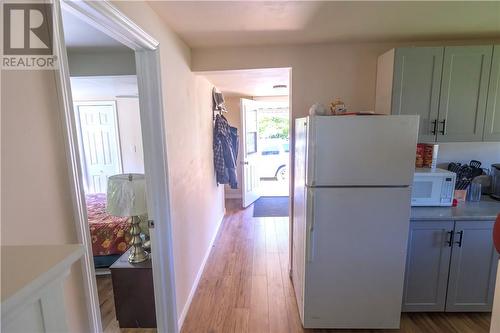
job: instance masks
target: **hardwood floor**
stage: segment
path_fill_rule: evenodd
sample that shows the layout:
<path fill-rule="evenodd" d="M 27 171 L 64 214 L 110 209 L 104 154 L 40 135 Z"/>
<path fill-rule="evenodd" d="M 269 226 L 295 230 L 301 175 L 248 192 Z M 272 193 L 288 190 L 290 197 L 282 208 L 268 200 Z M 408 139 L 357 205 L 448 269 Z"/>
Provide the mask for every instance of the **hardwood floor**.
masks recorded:
<path fill-rule="evenodd" d="M 485 333 L 489 331 L 490 313 L 411 313 L 402 315 L 401 330 L 304 330 L 300 322 L 291 282 L 288 276 L 288 218 L 254 218 L 252 208 L 241 210 L 237 201 L 229 199 L 226 205 L 227 213 L 215 242 L 182 329 L 182 333 L 209 333 L 224 332 L 247 333 L 336 332 L 378 333 L 393 332 L 418 333 Z M 156 329 L 120 329 L 116 320 L 111 279 L 110 275 L 97 276 L 97 282 L 103 329 L 105 333 L 153 333 Z"/>
<path fill-rule="evenodd" d="M 328 330 L 304 330 L 300 322 L 291 282 L 288 275 L 288 218 L 252 218 L 252 208 L 241 210 L 237 201 L 231 200 L 226 203 L 227 213 L 215 242 L 182 329 L 182 333 L 225 332 L 275 333 L 306 332 L 325 332 Z M 467 314 L 457 313 L 412 313 L 402 315 L 401 330 L 334 330 L 330 332 L 372 332 L 445 333 L 449 332 L 464 333 L 476 333 L 489 332 L 490 313 Z"/>

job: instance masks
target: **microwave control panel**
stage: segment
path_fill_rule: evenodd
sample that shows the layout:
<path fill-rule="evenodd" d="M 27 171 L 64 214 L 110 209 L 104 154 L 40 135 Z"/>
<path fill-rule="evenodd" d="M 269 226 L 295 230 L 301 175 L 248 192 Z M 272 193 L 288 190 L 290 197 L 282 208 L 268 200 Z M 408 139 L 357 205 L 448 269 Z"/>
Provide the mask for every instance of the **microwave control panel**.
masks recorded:
<path fill-rule="evenodd" d="M 441 194 L 441 203 L 451 203 L 453 199 L 454 187 L 455 184 L 454 177 L 445 177 L 443 183 Z"/>

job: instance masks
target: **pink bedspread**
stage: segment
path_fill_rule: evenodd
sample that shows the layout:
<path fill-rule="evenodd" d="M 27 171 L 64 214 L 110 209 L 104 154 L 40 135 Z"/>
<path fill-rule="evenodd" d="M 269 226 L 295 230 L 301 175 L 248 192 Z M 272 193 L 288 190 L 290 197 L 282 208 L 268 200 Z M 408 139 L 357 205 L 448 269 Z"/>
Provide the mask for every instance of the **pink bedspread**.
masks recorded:
<path fill-rule="evenodd" d="M 130 239 L 128 217 L 118 217 L 109 215 L 106 211 L 106 195 L 101 193 L 97 194 L 90 194 L 86 195 L 87 211 L 88 219 L 90 228 L 90 232 L 92 240 L 92 250 L 94 256 L 103 255 L 120 254 L 125 252 L 128 248 Z"/>

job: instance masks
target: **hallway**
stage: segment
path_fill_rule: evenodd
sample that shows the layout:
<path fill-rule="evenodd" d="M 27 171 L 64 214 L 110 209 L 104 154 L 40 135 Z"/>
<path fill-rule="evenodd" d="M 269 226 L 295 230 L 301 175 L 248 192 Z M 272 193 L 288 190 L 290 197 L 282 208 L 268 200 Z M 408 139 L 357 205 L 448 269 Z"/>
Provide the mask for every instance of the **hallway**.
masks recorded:
<path fill-rule="evenodd" d="M 306 332 L 321 332 L 326 330 L 304 330 L 301 325 L 291 282 L 288 276 L 288 217 L 279 217 L 253 218 L 253 205 L 244 210 L 240 209 L 238 200 L 228 200 L 226 204 L 227 212 L 215 242 L 182 329 L 182 333 L 227 332 L 275 333 Z M 439 333 L 454 332 L 467 333 L 488 333 L 490 318 L 490 313 L 467 314 L 457 313 L 412 313 L 402 315 L 401 330 L 390 330 L 386 332 Z M 334 332 L 371 332 L 358 330 L 335 330 Z M 374 330 L 373 332 L 381 333 L 386 331 Z"/>
<path fill-rule="evenodd" d="M 243 210 L 238 209 L 239 201 L 231 200 L 226 203 L 227 213 L 219 232 L 183 327 L 182 332 L 293 332 L 300 328 L 292 286 L 287 276 L 288 256 L 288 218 L 252 218 L 253 207 Z"/>

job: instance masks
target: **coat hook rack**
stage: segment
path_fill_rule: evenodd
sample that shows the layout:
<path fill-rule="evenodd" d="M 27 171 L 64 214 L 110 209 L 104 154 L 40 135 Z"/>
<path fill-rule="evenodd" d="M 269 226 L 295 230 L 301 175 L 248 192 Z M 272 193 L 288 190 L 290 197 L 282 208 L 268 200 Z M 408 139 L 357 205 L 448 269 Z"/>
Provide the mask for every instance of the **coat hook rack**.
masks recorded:
<path fill-rule="evenodd" d="M 219 115 L 223 115 L 221 114 L 229 112 L 226 110 L 223 94 L 214 86 L 212 90 L 213 104 L 214 120 L 217 112 Z"/>

